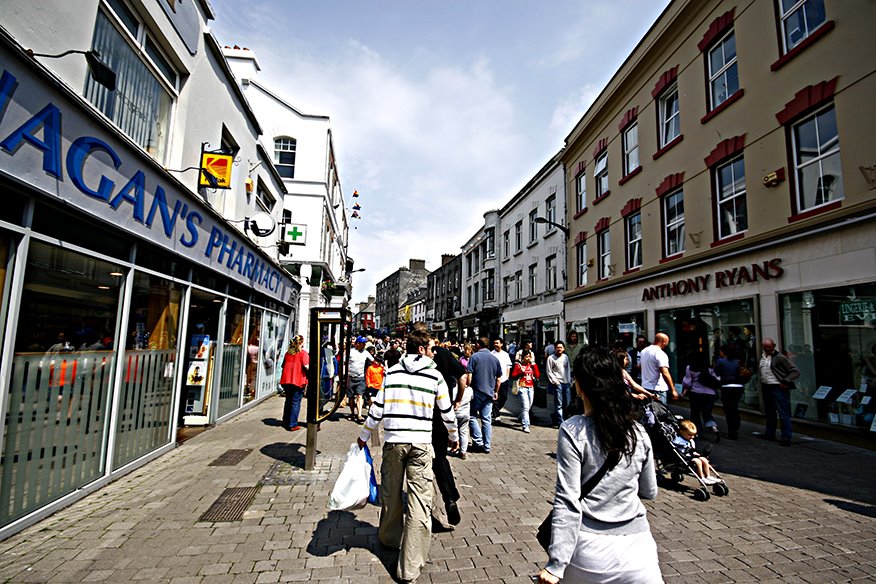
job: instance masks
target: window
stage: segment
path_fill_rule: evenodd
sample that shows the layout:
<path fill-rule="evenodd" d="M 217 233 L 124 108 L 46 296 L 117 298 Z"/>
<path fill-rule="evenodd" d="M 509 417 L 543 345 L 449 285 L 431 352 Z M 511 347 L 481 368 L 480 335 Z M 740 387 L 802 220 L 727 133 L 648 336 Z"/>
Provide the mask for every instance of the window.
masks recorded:
<path fill-rule="evenodd" d="M 282 212 L 282 223 L 286 224 L 290 224 L 291 223 L 293 218 L 291 210 L 284 209 Z"/>
<path fill-rule="evenodd" d="M 481 269 L 480 247 L 476 247 L 474 251 L 473 267 L 474 273 L 478 273 Z"/>
<path fill-rule="evenodd" d="M 586 210 L 586 172 L 582 171 L 576 178 L 576 185 L 577 195 L 576 199 L 577 203 L 577 213 Z"/>
<path fill-rule="evenodd" d="M 659 116 L 659 120 L 660 148 L 664 147 L 680 135 L 679 95 L 677 85 L 674 84 L 665 91 L 658 100 Z"/>
<path fill-rule="evenodd" d="M 558 288 L 557 281 L 557 259 L 555 255 L 546 258 L 546 282 L 545 291 L 547 292 L 556 290 Z"/>
<path fill-rule="evenodd" d="M 786 53 L 795 47 L 806 38 L 826 20 L 826 16 L 823 0 L 780 0 L 781 23 L 783 35 L 783 46 Z"/>
<path fill-rule="evenodd" d="M 485 248 L 484 259 L 493 258 L 495 255 L 495 228 L 489 228 L 485 230 L 486 235 Z"/>
<path fill-rule="evenodd" d="M 597 234 L 597 251 L 599 258 L 598 275 L 600 279 L 608 278 L 611 274 L 611 255 L 610 234 L 610 230 L 606 229 Z"/>
<path fill-rule="evenodd" d="M 270 212 L 273 208 L 276 202 L 276 199 L 263 184 L 259 179 L 256 192 L 256 198 L 258 205 L 264 208 L 264 210 Z"/>
<path fill-rule="evenodd" d="M 511 301 L 512 299 L 510 295 L 510 277 L 503 277 L 503 297 L 506 303 Z"/>
<path fill-rule="evenodd" d="M 663 202 L 664 226 L 664 257 L 669 257 L 683 252 L 685 233 L 683 191 L 680 190 L 664 197 Z"/>
<path fill-rule="evenodd" d="M 294 178 L 297 141 L 293 138 L 289 137 L 281 137 L 274 140 L 274 162 L 277 170 L 281 177 L 290 179 Z"/>
<path fill-rule="evenodd" d="M 798 123 L 792 129 L 798 210 L 802 211 L 844 198 L 844 193 L 835 110 L 832 104 L 829 108 L 822 110 Z"/>
<path fill-rule="evenodd" d="M 642 266 L 642 241 L 641 218 L 641 213 L 638 212 L 628 216 L 625 220 L 627 258 L 627 269 L 633 269 Z"/>
<path fill-rule="evenodd" d="M 594 177 L 596 188 L 596 200 L 603 196 L 608 192 L 608 180 L 607 157 L 607 152 L 604 152 L 597 157 L 595 162 Z"/>
<path fill-rule="evenodd" d="M 108 0 L 108 8 L 98 10 L 95 27 L 92 49 L 100 53 L 102 59 L 116 74 L 116 89 L 112 91 L 94 81 L 90 74 L 86 79 L 84 96 L 120 128 L 127 135 L 157 160 L 164 162 L 167 152 L 172 107 L 178 88 L 178 73 L 163 55 L 139 18 L 120 0 Z"/>
<path fill-rule="evenodd" d="M 478 281 L 473 284 L 473 300 L 475 305 L 479 303 L 480 303 L 479 285 Z"/>
<path fill-rule="evenodd" d="M 722 239 L 747 230 L 746 190 L 743 158 L 740 157 L 716 168 L 716 175 L 718 240 Z"/>
<path fill-rule="evenodd" d="M 516 298 L 519 299 L 523 297 L 523 274 L 522 270 L 518 270 L 515 274 L 515 290 Z"/>
<path fill-rule="evenodd" d="M 468 288 L 467 286 L 467 306 L 470 307 L 472 306 L 472 289 L 470 285 Z"/>
<path fill-rule="evenodd" d="M 495 270 L 491 269 L 487 271 L 487 277 L 484 283 L 483 287 L 484 301 L 490 301 L 494 300 L 495 294 Z"/>
<path fill-rule="evenodd" d="M 473 261 L 472 263 L 473 258 L 471 253 L 466 256 L 466 262 L 467 268 L 466 275 L 467 273 L 467 278 L 471 278 L 471 277 L 473 273 L 472 268 Z"/>
<path fill-rule="evenodd" d="M 545 218 L 550 222 L 556 222 L 556 196 L 552 195 L 546 199 L 545 206 Z M 547 231 L 552 231 L 555 227 L 549 223 L 545 225 Z"/>
<path fill-rule="evenodd" d="M 628 176 L 640 166 L 639 158 L 638 123 L 632 123 L 623 133 L 623 172 L 624 176 Z"/>
<path fill-rule="evenodd" d="M 510 257 L 510 230 L 506 230 L 503 234 L 503 254 L 505 258 Z"/>
<path fill-rule="evenodd" d="M 739 89 L 739 82 L 737 66 L 735 32 L 731 30 L 721 41 L 709 51 L 708 56 L 710 103 L 710 111 L 725 101 Z"/>
<path fill-rule="evenodd" d="M 586 243 L 582 241 L 576 245 L 577 282 L 577 286 L 581 287 L 587 284 L 587 273 L 588 269 L 587 250 Z"/>
<path fill-rule="evenodd" d="M 515 240 L 515 252 L 520 251 L 522 246 L 522 221 L 518 221 L 515 225 L 515 234 L 514 232 Z"/>
<path fill-rule="evenodd" d="M 536 208 L 529 213 L 529 243 L 533 243 L 537 238 L 538 225 L 535 221 L 536 217 L 537 219 L 538 212 Z"/>
<path fill-rule="evenodd" d="M 533 264 L 529 266 L 528 272 L 529 286 L 529 292 L 531 296 L 537 294 L 537 264 Z"/>

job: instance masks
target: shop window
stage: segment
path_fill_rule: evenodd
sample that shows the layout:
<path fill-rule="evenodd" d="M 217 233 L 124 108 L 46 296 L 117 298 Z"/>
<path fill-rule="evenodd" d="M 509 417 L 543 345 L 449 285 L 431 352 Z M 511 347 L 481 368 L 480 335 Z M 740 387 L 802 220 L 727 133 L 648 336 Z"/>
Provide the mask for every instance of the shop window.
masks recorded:
<path fill-rule="evenodd" d="M 783 350 L 800 371 L 800 376 L 791 392 L 792 414 L 797 417 L 846 426 L 872 429 L 876 405 L 876 307 L 876 283 L 806 291 L 780 296 Z"/>
<path fill-rule="evenodd" d="M 674 256 L 683 252 L 685 248 L 685 231 L 684 202 L 683 191 L 679 190 L 662 198 L 662 204 L 664 224 L 664 257 L 666 258 Z"/>
<path fill-rule="evenodd" d="M 642 240 L 641 217 L 641 212 L 637 212 L 625 218 L 625 224 L 626 248 L 627 254 L 627 270 L 638 268 L 642 265 Z"/>
<path fill-rule="evenodd" d="M 599 199 L 607 195 L 609 191 L 608 186 L 607 152 L 604 152 L 596 158 L 594 172 L 594 176 L 596 192 L 596 199 Z"/>
<path fill-rule="evenodd" d="M 809 36 L 826 21 L 826 14 L 823 0 L 779 0 L 780 8 L 781 28 L 783 36 L 783 47 L 785 53 L 793 49 Z"/>
<path fill-rule="evenodd" d="M 681 135 L 680 128 L 679 94 L 677 85 L 673 84 L 661 94 L 658 100 L 659 145 L 661 149 L 667 146 L 668 144 Z"/>
<path fill-rule="evenodd" d="M 599 260 L 598 267 L 598 276 L 600 280 L 607 278 L 611 275 L 612 271 L 611 258 L 611 253 L 610 230 L 606 229 L 597 234 L 597 252 Z"/>
<path fill-rule="evenodd" d="M 744 162 L 743 157 L 739 157 L 716 168 L 715 173 L 717 200 L 717 212 L 718 240 L 723 239 L 748 230 Z"/>
<path fill-rule="evenodd" d="M 245 358 L 243 341 L 245 336 L 244 326 L 246 307 L 243 303 L 228 299 L 227 303 L 222 351 L 222 361 L 219 386 L 218 418 L 235 410 L 240 404 L 240 390 Z"/>
<path fill-rule="evenodd" d="M 256 307 L 250 307 L 249 322 L 247 330 L 247 348 L 245 378 L 243 403 L 247 403 L 255 398 L 260 359 L 259 351 L 263 310 Z"/>
<path fill-rule="evenodd" d="M 578 287 L 585 286 L 587 282 L 588 259 L 587 258 L 587 247 L 585 242 L 581 242 L 576 245 L 577 285 Z"/>
<path fill-rule="evenodd" d="M 546 281 L 545 292 L 551 292 L 558 289 L 557 272 L 557 258 L 555 254 L 546 258 L 545 262 L 546 268 Z"/>
<path fill-rule="evenodd" d="M 122 377 L 115 442 L 114 467 L 122 466 L 168 443 L 170 436 L 169 427 L 173 419 L 172 409 L 182 290 L 181 286 L 163 278 L 136 272 L 134 277 L 128 333 L 125 337 L 125 358 L 121 368 Z"/>
<path fill-rule="evenodd" d="M 728 34 L 723 37 L 708 53 L 709 94 L 710 110 L 714 109 L 738 91 L 739 83 L 735 37 L 735 33 L 732 29 Z"/>
<path fill-rule="evenodd" d="M 638 125 L 635 121 L 623 131 L 623 175 L 628 176 L 640 166 L 639 153 Z"/>
<path fill-rule="evenodd" d="M 792 136 L 796 183 L 796 203 L 800 212 L 821 206 L 844 198 L 844 192 L 837 125 L 834 105 L 830 105 L 794 125 L 792 129 Z"/>
<path fill-rule="evenodd" d="M 92 49 L 98 52 L 103 60 L 116 74 L 116 89 L 112 91 L 94 81 L 91 76 L 86 77 L 84 96 L 110 119 L 127 135 L 157 160 L 164 162 L 166 157 L 172 108 L 178 89 L 179 74 L 157 46 L 155 40 L 142 21 L 123 0 L 106 0 L 97 13 Z"/>
<path fill-rule="evenodd" d="M 576 212 L 582 212 L 587 209 L 586 198 L 586 173 L 583 169 L 575 178 L 576 186 Z"/>
<path fill-rule="evenodd" d="M 13 245 L 13 240 L 9 233 L 0 230 L 0 315 L 4 315 L 0 320 L 0 339 L 4 333 L 7 322 L 5 315 L 8 308 L 8 301 L 6 293 L 7 287 L 7 277 L 10 275 L 6 268 L 10 267 L 10 252 Z"/>
<path fill-rule="evenodd" d="M 116 368 L 115 341 L 120 333 L 116 327 L 125 269 L 119 265 L 32 240 L 25 269 L 17 331 L 10 369 L 4 437 L 4 461 L 0 468 L 0 524 L 6 524 L 101 477 L 107 468 L 106 447 L 113 372 Z"/>
<path fill-rule="evenodd" d="M 535 242 L 538 236 L 538 225 L 535 220 L 539 214 L 536 208 L 529 213 L 529 243 Z"/>
<path fill-rule="evenodd" d="M 295 178 L 295 166 L 297 143 L 296 139 L 289 137 L 279 137 L 274 140 L 274 164 L 281 177 L 291 179 Z"/>
<path fill-rule="evenodd" d="M 93 221 L 86 220 L 81 215 L 69 213 L 49 203 L 37 202 L 35 206 L 34 214 L 31 225 L 33 230 L 42 234 L 82 247 L 94 250 L 102 254 L 126 261 L 130 260 L 132 243 L 128 236 L 123 232 Z"/>
<path fill-rule="evenodd" d="M 530 295 L 533 296 L 537 294 L 537 263 L 529 266 L 528 270 L 529 292 Z"/>

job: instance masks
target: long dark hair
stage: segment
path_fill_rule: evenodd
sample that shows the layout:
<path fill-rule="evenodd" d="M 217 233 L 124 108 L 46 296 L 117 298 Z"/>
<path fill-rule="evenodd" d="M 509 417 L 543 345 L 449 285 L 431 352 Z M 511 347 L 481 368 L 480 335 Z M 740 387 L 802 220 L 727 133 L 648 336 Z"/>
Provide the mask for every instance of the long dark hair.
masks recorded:
<path fill-rule="evenodd" d="M 594 421 L 596 434 L 603 452 L 607 455 L 612 452 L 629 456 L 635 451 L 637 440 L 635 426 L 637 417 L 616 356 L 606 347 L 590 346 L 583 349 L 576 358 L 573 364 L 573 373 L 581 392 L 586 396 L 592 406 L 590 418 Z"/>

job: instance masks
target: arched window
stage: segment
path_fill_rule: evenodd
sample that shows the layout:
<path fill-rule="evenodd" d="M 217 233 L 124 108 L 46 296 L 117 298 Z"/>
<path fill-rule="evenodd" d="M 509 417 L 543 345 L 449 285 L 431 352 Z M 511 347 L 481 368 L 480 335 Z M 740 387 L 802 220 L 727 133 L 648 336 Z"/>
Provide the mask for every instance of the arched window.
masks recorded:
<path fill-rule="evenodd" d="M 294 178 L 295 170 L 295 161 L 297 141 L 293 138 L 289 137 L 277 137 L 274 142 L 274 162 L 277 170 L 281 177 L 290 179 Z"/>

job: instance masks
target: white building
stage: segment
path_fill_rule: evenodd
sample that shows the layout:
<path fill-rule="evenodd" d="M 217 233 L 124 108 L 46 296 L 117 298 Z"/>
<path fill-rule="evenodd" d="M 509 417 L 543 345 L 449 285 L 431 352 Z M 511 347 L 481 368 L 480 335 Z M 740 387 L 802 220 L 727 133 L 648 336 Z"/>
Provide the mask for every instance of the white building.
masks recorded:
<path fill-rule="evenodd" d="M 300 281 L 302 288 L 298 304 L 298 333 L 307 339 L 309 335 L 309 309 L 315 306 L 341 306 L 350 301 L 349 273 L 352 269 L 352 261 L 347 256 L 349 228 L 333 144 L 331 123 L 328 116 L 304 113 L 275 92 L 256 80 L 260 67 L 253 51 L 236 47 L 225 47 L 224 52 L 244 93 L 264 129 L 261 139 L 264 148 L 272 152 L 274 166 L 281 176 L 288 193 L 284 200 L 283 221 L 282 227 L 285 243 L 289 244 L 288 253 L 280 253 L 280 260 Z"/>
<path fill-rule="evenodd" d="M 505 342 L 531 340 L 538 351 L 553 341 L 564 337 L 563 295 L 566 281 L 565 267 L 566 263 L 565 254 L 568 231 L 566 227 L 564 173 L 558 152 L 499 212 L 499 257 L 501 276 L 500 296 L 502 305 L 501 326 Z"/>
<path fill-rule="evenodd" d="M 462 314 L 456 325 L 463 339 L 471 339 L 481 336 L 493 337 L 499 333 L 499 311 L 500 299 L 496 293 L 496 283 L 498 276 L 498 263 L 495 249 L 497 228 L 499 223 L 499 210 L 491 210 L 484 213 L 484 224 L 462 247 L 462 266 L 463 270 L 462 283 L 463 291 Z"/>

